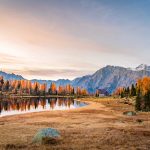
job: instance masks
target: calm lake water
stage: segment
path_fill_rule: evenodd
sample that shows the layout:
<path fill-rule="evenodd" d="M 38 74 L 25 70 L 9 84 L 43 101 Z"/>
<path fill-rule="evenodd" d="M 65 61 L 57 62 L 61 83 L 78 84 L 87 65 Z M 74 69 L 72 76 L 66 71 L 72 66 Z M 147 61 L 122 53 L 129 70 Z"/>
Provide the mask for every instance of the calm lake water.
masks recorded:
<path fill-rule="evenodd" d="M 29 99 L 27 98 L 23 99 L 15 98 L 13 99 L 9 99 L 0 101 L 0 117 L 12 115 L 22 114 L 26 113 L 37 112 L 45 111 L 60 110 L 64 110 L 73 109 L 81 107 L 88 105 L 87 104 L 83 102 L 77 101 L 71 98 L 48 98 L 44 99 L 40 98 L 33 98 Z"/>

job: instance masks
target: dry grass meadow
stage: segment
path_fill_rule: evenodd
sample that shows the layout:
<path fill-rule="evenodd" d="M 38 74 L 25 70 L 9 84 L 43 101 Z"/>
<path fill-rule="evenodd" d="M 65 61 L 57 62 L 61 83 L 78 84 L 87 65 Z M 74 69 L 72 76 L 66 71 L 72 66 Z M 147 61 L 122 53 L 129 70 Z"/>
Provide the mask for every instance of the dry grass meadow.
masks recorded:
<path fill-rule="evenodd" d="M 106 150 L 150 150 L 150 113 L 144 113 L 140 112 L 135 116 L 124 116 L 122 112 L 134 109 L 132 105 L 125 104 L 116 99 L 110 98 L 85 98 L 81 99 L 81 101 L 86 101 L 90 104 L 85 107 L 72 110 L 62 111 L 53 111 L 36 113 L 20 115 L 5 117 L 0 118 L 0 149 L 8 149 L 43 150 L 95 150 L 99 149 Z M 61 138 L 57 141 L 51 144 L 45 144 L 41 145 L 32 143 L 32 139 L 38 130 L 49 127 L 54 128 L 59 130 L 61 134 Z"/>

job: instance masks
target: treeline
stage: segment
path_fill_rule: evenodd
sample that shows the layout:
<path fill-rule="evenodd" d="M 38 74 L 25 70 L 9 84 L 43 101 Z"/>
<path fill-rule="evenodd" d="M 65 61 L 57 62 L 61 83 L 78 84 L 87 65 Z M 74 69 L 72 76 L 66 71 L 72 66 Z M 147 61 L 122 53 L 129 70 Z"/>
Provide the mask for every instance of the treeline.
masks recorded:
<path fill-rule="evenodd" d="M 69 84 L 65 86 L 61 86 L 61 85 L 57 87 L 55 83 L 51 83 L 50 87 L 47 87 L 47 84 L 41 84 L 37 82 L 32 82 L 28 80 L 7 80 L 5 81 L 1 75 L 0 80 L 0 90 L 1 94 L 4 93 L 14 94 L 21 95 L 54 95 L 63 95 L 61 96 L 70 95 L 84 96 L 88 95 L 88 93 L 86 89 L 82 89 L 79 87 L 75 88 Z"/>
<path fill-rule="evenodd" d="M 137 85 L 132 85 L 131 87 L 123 88 L 119 88 L 115 91 L 115 95 L 119 95 L 122 98 L 127 97 L 131 97 L 135 96 L 136 98 L 135 109 L 138 111 L 150 111 L 150 77 L 145 77 L 143 78 L 138 80 L 136 84 Z"/>
<path fill-rule="evenodd" d="M 131 87 L 121 87 L 117 88 L 114 94 L 120 96 L 122 98 L 127 97 L 131 97 L 136 96 L 137 92 L 136 88 L 137 90 L 137 83 L 135 86 L 133 83 Z"/>

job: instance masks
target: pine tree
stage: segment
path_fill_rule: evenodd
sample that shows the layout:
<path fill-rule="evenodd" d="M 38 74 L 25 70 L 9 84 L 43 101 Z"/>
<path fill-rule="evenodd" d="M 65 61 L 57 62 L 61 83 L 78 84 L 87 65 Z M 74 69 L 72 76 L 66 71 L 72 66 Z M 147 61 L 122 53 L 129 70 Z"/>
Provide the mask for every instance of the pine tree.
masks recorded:
<path fill-rule="evenodd" d="M 0 79 L 0 91 L 2 91 L 2 89 L 4 82 L 3 76 L 1 76 Z"/>
<path fill-rule="evenodd" d="M 136 89 L 134 85 L 135 84 L 132 84 L 131 89 L 130 96 L 136 96 Z"/>
<path fill-rule="evenodd" d="M 74 88 L 72 88 L 72 95 L 76 94 L 75 93 Z"/>
<path fill-rule="evenodd" d="M 128 87 L 127 86 L 126 93 L 128 97 L 130 93 L 130 88 Z"/>
<path fill-rule="evenodd" d="M 139 89 L 137 92 L 136 102 L 135 107 L 136 111 L 140 111 L 141 109 L 141 95 L 140 97 L 141 94 Z"/>
<path fill-rule="evenodd" d="M 122 91 L 120 95 L 121 95 L 121 98 L 124 98 L 124 92 Z"/>
<path fill-rule="evenodd" d="M 150 111 L 150 91 L 148 91 L 144 96 L 144 111 Z"/>
<path fill-rule="evenodd" d="M 9 91 L 9 84 L 10 86 L 8 79 L 5 84 L 5 90 L 8 91 Z"/>

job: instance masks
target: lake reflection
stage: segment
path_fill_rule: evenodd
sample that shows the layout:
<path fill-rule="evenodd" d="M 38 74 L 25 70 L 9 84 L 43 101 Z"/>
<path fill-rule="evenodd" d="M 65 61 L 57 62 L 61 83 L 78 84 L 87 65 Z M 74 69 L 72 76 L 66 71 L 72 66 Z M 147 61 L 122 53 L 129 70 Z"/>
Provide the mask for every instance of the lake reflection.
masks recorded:
<path fill-rule="evenodd" d="M 48 98 L 44 99 L 40 98 L 36 98 L 26 99 L 28 98 L 22 99 L 15 98 L 13 99 L 9 99 L 0 101 L 0 117 L 5 116 L 18 114 L 22 114 L 26 113 L 35 112 L 45 111 L 52 110 L 65 110 L 72 109 L 85 106 L 88 104 L 78 101 L 74 100 L 71 98 Z"/>

